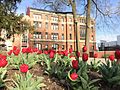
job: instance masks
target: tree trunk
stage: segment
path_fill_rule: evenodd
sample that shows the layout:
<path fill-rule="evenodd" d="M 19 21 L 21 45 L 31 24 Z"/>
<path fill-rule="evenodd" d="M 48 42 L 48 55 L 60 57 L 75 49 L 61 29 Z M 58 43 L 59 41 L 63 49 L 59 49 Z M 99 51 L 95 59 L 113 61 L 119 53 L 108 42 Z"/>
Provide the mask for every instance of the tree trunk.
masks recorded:
<path fill-rule="evenodd" d="M 76 41 L 76 56 L 78 51 L 79 51 L 79 33 L 77 27 L 77 20 L 76 9 L 76 5 L 75 1 L 76 0 L 72 1 L 72 5 L 71 3 L 73 16 L 74 24 L 74 31 L 75 35 L 73 35 L 77 37 L 75 37 Z M 77 55 L 77 57 L 78 57 L 78 56 Z"/>
<path fill-rule="evenodd" d="M 14 32 L 12 34 L 13 38 L 12 42 L 16 41 L 15 40 L 14 31 L 12 24 L 10 27 L 12 32 Z"/>
<path fill-rule="evenodd" d="M 89 40 L 90 36 L 90 8 L 91 10 L 90 4 L 90 0 L 87 0 L 87 6 L 86 19 L 86 31 L 85 44 L 87 48 L 87 54 L 89 55 L 90 48 L 89 46 L 89 42 L 90 38 Z"/>

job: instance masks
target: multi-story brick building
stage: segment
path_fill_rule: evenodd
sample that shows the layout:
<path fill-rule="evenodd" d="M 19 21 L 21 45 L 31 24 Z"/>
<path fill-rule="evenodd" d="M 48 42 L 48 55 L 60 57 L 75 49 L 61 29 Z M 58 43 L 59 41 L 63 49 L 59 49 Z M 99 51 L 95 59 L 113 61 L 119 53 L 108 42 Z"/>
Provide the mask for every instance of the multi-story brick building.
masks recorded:
<path fill-rule="evenodd" d="M 75 50 L 75 34 L 73 20 L 73 16 L 71 12 L 56 12 L 50 11 L 39 9 L 31 8 L 27 8 L 27 13 L 26 13 L 30 18 L 32 26 L 33 24 L 34 26 L 34 34 L 30 34 L 29 36 L 28 43 L 29 41 L 29 46 L 34 47 L 38 47 L 36 48 L 43 49 L 47 48 L 49 49 L 53 48 L 57 50 L 63 50 L 67 49 L 72 48 Z M 80 37 L 79 39 L 80 49 L 84 46 L 85 38 L 86 21 L 84 16 L 77 15 L 78 24 L 78 28 Z M 96 47 L 95 30 L 95 22 L 92 18 L 91 21 L 91 25 L 90 42 L 90 51 L 93 51 Z"/>

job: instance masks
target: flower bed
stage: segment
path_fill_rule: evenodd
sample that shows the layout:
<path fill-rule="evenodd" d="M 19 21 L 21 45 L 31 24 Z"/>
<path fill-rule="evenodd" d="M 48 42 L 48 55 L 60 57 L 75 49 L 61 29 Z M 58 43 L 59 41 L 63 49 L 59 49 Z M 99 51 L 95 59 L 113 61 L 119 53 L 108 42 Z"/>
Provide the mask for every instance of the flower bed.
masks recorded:
<path fill-rule="evenodd" d="M 110 55 L 106 61 L 106 63 L 101 63 L 100 61 L 96 61 L 97 55 L 98 57 L 97 53 L 94 54 L 94 58 L 89 65 L 87 62 L 89 59 L 87 52 L 86 54 L 87 49 L 84 45 L 83 49 L 82 60 L 78 57 L 80 57 L 80 53 L 78 52 L 74 53 L 72 49 L 67 50 L 63 51 L 57 51 L 57 52 L 53 50 L 42 51 L 37 49 L 38 48 L 33 48 L 27 47 L 29 48 L 23 48 L 21 51 L 19 48 L 15 47 L 7 53 L 7 56 L 1 54 L 0 57 L 0 84 L 1 89 L 0 90 L 2 90 L 2 88 L 6 88 L 4 90 L 10 89 L 11 90 L 115 90 L 120 90 L 120 66 L 119 62 L 120 58 L 120 51 L 116 51 L 115 54 L 115 58 L 114 55 Z M 72 57 L 76 58 L 73 61 Z"/>

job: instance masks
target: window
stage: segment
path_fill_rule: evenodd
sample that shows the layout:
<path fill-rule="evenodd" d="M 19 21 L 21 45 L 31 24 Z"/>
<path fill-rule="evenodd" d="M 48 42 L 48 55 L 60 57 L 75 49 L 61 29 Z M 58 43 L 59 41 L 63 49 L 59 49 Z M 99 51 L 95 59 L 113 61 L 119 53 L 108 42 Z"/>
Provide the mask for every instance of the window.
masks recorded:
<path fill-rule="evenodd" d="M 48 33 L 46 31 L 45 36 L 47 40 L 48 38 Z"/>
<path fill-rule="evenodd" d="M 52 20 L 54 21 L 58 21 L 58 17 L 56 17 L 52 16 Z"/>
<path fill-rule="evenodd" d="M 58 40 L 58 33 L 52 33 L 51 38 L 53 40 Z"/>
<path fill-rule="evenodd" d="M 48 23 L 47 21 L 45 25 L 46 29 L 48 29 Z"/>
<path fill-rule="evenodd" d="M 37 21 L 34 21 L 33 24 L 34 28 L 38 28 L 38 26 L 39 26 Z"/>
<path fill-rule="evenodd" d="M 80 23 L 82 23 L 82 19 L 80 17 Z"/>
<path fill-rule="evenodd" d="M 64 50 L 64 45 L 62 45 L 62 50 Z"/>
<path fill-rule="evenodd" d="M 85 19 L 82 19 L 82 23 L 85 23 Z"/>
<path fill-rule="evenodd" d="M 62 16 L 61 21 L 64 22 L 64 17 L 63 18 Z"/>
<path fill-rule="evenodd" d="M 62 34 L 62 40 L 64 40 L 64 34 Z"/>
<path fill-rule="evenodd" d="M 41 28 L 42 27 L 42 23 L 40 21 L 39 23 L 39 28 Z"/>
<path fill-rule="evenodd" d="M 42 39 L 42 35 L 41 32 L 34 32 L 33 37 L 34 38 L 36 38 L 39 39 L 37 38 Z"/>
<path fill-rule="evenodd" d="M 72 45 L 70 45 L 70 48 L 72 48 Z"/>
<path fill-rule="evenodd" d="M 69 21 L 72 22 L 72 18 L 70 18 Z"/>
<path fill-rule="evenodd" d="M 58 24 L 55 24 L 55 30 L 58 30 Z"/>
<path fill-rule="evenodd" d="M 62 29 L 64 32 L 64 24 L 62 24 Z"/>
<path fill-rule="evenodd" d="M 80 25 L 80 37 L 81 39 L 85 39 L 85 34 L 86 26 L 82 25 Z"/>
<path fill-rule="evenodd" d="M 57 49 L 58 50 L 59 45 L 58 44 L 54 44 L 53 43 L 52 48 L 56 50 Z"/>
<path fill-rule="evenodd" d="M 46 20 L 48 20 L 48 15 L 46 15 Z"/>
<path fill-rule="evenodd" d="M 94 36 L 92 34 L 91 39 L 92 40 L 94 40 Z"/>
<path fill-rule="evenodd" d="M 52 25 L 52 30 L 58 30 L 58 24 L 54 23 L 52 23 L 51 27 Z"/>
<path fill-rule="evenodd" d="M 34 46 L 40 50 L 42 49 L 42 44 L 36 43 L 34 43 Z"/>
<path fill-rule="evenodd" d="M 40 19 L 42 19 L 42 15 L 33 15 L 33 19 L 36 21 Z"/>
<path fill-rule="evenodd" d="M 80 30 L 80 37 L 85 37 L 85 30 Z"/>
<path fill-rule="evenodd" d="M 55 17 L 55 21 L 58 21 L 58 17 Z"/>
<path fill-rule="evenodd" d="M 72 34 L 70 34 L 70 39 L 72 39 Z"/>
<path fill-rule="evenodd" d="M 35 21 L 33 22 L 34 28 L 41 28 L 42 27 L 42 23 L 37 21 Z"/>
<path fill-rule="evenodd" d="M 48 45 L 46 45 L 45 48 L 48 49 Z"/>
<path fill-rule="evenodd" d="M 69 28 L 71 32 L 72 30 L 72 25 L 70 23 Z"/>
<path fill-rule="evenodd" d="M 28 35 L 24 34 L 22 36 L 22 42 L 28 43 L 27 42 L 27 36 Z"/>

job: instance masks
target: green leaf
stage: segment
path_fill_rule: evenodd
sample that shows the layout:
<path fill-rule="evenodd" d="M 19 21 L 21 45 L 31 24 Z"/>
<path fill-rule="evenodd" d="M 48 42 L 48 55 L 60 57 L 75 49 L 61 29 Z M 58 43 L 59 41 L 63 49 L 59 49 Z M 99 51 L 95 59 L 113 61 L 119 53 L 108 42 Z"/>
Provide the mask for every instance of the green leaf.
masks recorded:
<path fill-rule="evenodd" d="M 3 79 L 4 78 L 6 73 L 7 73 L 7 70 L 4 70 L 1 75 L 1 79 Z"/>
<path fill-rule="evenodd" d="M 93 84 L 98 81 L 102 79 L 95 79 L 91 81 L 90 81 L 89 85 Z"/>
<path fill-rule="evenodd" d="M 87 89 L 87 85 L 88 86 L 87 82 L 84 78 L 80 76 L 80 77 L 82 84 L 83 89 Z"/>

